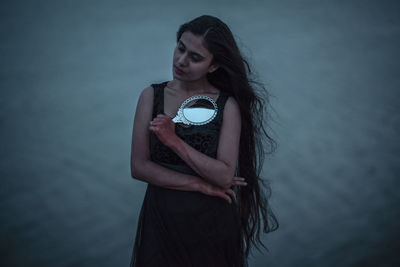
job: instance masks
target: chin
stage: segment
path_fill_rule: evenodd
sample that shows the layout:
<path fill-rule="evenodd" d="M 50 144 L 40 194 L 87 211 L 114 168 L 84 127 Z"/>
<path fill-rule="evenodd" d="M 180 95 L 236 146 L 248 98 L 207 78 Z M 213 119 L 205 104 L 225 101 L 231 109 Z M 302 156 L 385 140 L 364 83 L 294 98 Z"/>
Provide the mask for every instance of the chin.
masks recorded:
<path fill-rule="evenodd" d="M 182 76 L 176 75 L 173 71 L 173 78 L 176 80 L 185 81 L 187 81 L 185 82 L 190 81 L 190 78 L 184 77 L 180 77 Z"/>

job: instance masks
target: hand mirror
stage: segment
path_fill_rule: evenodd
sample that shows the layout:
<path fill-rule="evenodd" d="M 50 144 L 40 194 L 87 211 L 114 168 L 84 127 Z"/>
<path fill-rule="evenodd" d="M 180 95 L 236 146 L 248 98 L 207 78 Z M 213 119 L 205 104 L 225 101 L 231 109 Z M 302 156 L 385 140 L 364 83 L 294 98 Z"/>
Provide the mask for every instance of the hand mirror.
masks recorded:
<path fill-rule="evenodd" d="M 218 109 L 217 105 L 213 99 L 207 96 L 201 95 L 197 95 L 187 98 L 182 104 L 178 110 L 177 115 L 171 120 L 175 123 L 182 123 L 188 125 L 203 125 L 208 123 L 214 119 L 217 114 Z"/>

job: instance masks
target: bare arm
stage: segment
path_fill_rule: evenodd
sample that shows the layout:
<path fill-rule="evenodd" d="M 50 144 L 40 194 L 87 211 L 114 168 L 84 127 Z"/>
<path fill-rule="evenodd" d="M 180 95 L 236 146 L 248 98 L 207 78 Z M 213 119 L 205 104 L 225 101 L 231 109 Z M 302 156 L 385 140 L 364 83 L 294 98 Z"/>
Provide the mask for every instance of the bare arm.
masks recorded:
<path fill-rule="evenodd" d="M 237 103 L 233 97 L 229 97 L 225 105 L 223 117 L 223 121 L 220 133 L 219 142 L 216 159 L 208 156 L 198 151 L 189 145 L 176 135 L 173 130 L 173 124 L 168 116 L 162 115 L 157 116 L 149 130 L 154 131 L 162 142 L 169 147 L 187 163 L 195 172 L 208 181 L 223 188 L 230 188 L 233 179 L 238 156 L 241 127 L 241 120 L 240 111 Z"/>
<path fill-rule="evenodd" d="M 131 155 L 131 176 L 134 178 L 163 187 L 179 190 L 190 191 L 198 191 L 203 193 L 220 197 L 230 201 L 229 193 L 234 197 L 234 192 L 231 190 L 223 190 L 211 185 L 201 178 L 185 174 L 168 169 L 160 165 L 155 163 L 150 160 L 149 141 L 149 132 L 148 127 L 152 117 L 153 89 L 152 87 L 146 87 L 140 95 L 135 114 L 132 136 Z"/>

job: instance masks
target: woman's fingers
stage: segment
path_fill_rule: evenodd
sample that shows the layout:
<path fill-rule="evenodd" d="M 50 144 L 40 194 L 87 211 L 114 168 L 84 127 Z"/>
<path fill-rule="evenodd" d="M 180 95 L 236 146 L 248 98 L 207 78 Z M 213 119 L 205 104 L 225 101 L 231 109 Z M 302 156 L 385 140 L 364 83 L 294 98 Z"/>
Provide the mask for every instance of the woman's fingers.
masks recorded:
<path fill-rule="evenodd" d="M 207 182 L 204 182 L 203 186 L 200 187 L 202 193 L 213 196 L 223 198 L 231 204 L 233 199 L 236 200 L 236 195 L 235 191 L 229 188 L 228 189 L 219 187 L 211 184 Z M 244 183 L 242 181 L 242 180 L 243 179 L 234 179 L 236 180 L 241 180 L 236 182 Z"/>
<path fill-rule="evenodd" d="M 158 130 L 163 126 L 166 125 L 166 121 L 162 119 L 157 119 L 157 118 L 155 119 L 148 124 L 150 124 L 149 129 L 153 131 Z"/>
<path fill-rule="evenodd" d="M 225 200 L 227 200 L 231 205 L 232 201 L 231 198 L 227 195 L 224 193 L 220 194 L 222 195 Z"/>
<path fill-rule="evenodd" d="M 172 119 L 169 116 L 161 114 L 158 114 L 151 122 L 150 120 L 150 125 L 158 124 L 160 123 L 164 123 L 169 121 Z"/>
<path fill-rule="evenodd" d="M 244 186 L 248 185 L 247 184 L 247 182 L 239 181 L 235 181 L 234 180 L 233 185 Z"/>
<path fill-rule="evenodd" d="M 155 133 L 158 133 L 156 132 L 160 129 L 156 126 L 151 126 L 150 125 L 149 130 Z"/>
<path fill-rule="evenodd" d="M 210 194 L 216 197 L 219 197 L 224 199 L 230 203 L 231 203 L 231 199 L 227 194 L 226 195 L 224 191 L 220 190 L 216 191 L 212 194 Z"/>
<path fill-rule="evenodd" d="M 216 196 L 224 199 L 230 203 L 231 205 L 232 201 L 232 200 L 229 194 L 231 194 L 231 192 L 228 193 L 229 190 L 233 192 L 234 195 L 234 192 L 230 189 L 222 189 L 218 188 L 215 192 L 214 190 L 214 196 Z M 235 198 L 235 196 L 232 197 Z"/>
<path fill-rule="evenodd" d="M 241 177 L 239 177 L 235 176 L 234 178 L 233 176 L 232 185 L 233 186 L 237 186 L 235 185 L 242 186 L 246 186 L 247 184 L 247 182 L 245 182 L 245 178 Z"/>
<path fill-rule="evenodd" d="M 231 189 L 227 189 L 226 192 L 228 194 L 231 196 L 232 196 L 232 198 L 236 200 L 236 196 L 235 192 Z"/>
<path fill-rule="evenodd" d="M 230 189 L 227 189 L 223 191 L 218 193 L 218 197 L 219 196 L 223 198 L 229 202 L 230 204 L 232 203 L 232 199 L 235 199 L 236 201 L 236 195 L 234 191 Z"/>
<path fill-rule="evenodd" d="M 155 118 L 154 120 L 150 121 L 150 125 L 155 125 L 153 126 L 164 124 L 165 122 L 165 120 L 161 119 L 159 119 Z"/>

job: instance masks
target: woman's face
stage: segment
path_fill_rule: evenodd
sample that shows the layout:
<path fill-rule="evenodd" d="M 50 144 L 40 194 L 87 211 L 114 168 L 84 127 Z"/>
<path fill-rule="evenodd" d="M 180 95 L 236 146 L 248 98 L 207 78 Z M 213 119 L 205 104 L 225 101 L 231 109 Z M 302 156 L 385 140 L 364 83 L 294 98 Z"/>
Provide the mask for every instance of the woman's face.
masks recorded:
<path fill-rule="evenodd" d="M 191 81 L 198 80 L 204 78 L 207 73 L 214 71 L 218 67 L 215 65 L 210 65 L 214 56 L 204 47 L 203 42 L 203 37 L 195 35 L 188 31 L 185 31 L 181 36 L 174 51 L 173 62 L 173 74 L 174 78 L 181 80 L 187 81 Z"/>

